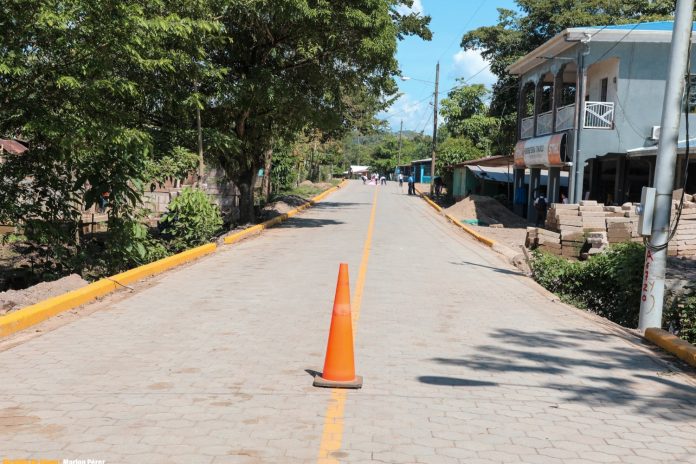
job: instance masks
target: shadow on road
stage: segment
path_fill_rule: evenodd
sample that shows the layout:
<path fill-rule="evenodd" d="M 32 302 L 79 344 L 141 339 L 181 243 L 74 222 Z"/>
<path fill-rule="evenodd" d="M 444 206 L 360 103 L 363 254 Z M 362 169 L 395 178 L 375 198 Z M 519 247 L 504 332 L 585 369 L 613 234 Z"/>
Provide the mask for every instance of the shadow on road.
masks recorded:
<path fill-rule="evenodd" d="M 600 342 L 614 335 L 588 330 L 528 331 L 509 329 L 500 329 L 489 335 L 500 343 L 476 346 L 474 353 L 457 358 L 432 358 L 435 363 L 463 368 L 457 375 L 465 378 L 474 375 L 479 378 L 487 372 L 498 374 L 505 373 L 513 374 L 510 378 L 532 376 L 527 378 L 534 379 L 533 384 L 520 385 L 524 380 L 498 383 L 502 386 L 519 386 L 550 389 L 561 392 L 566 401 L 580 403 L 595 407 L 624 405 L 633 408 L 638 413 L 659 416 L 672 421 L 687 422 L 696 421 L 696 387 L 675 379 L 666 378 L 671 374 L 643 352 L 629 345 L 605 348 Z M 420 377 L 421 382 L 437 385 L 450 385 L 444 380 L 438 384 L 435 377 Z M 467 380 L 455 379 L 466 385 Z"/>
<path fill-rule="evenodd" d="M 290 220 L 279 225 L 278 228 L 316 228 L 333 225 L 340 225 L 345 223 L 342 221 L 338 221 L 330 219 L 315 219 L 307 218 L 297 217 Z"/>
<path fill-rule="evenodd" d="M 323 201 L 318 203 L 313 206 L 313 209 L 319 209 L 340 208 L 344 208 L 353 206 L 364 205 L 371 205 L 371 203 L 353 202 L 331 202 Z"/>
<path fill-rule="evenodd" d="M 450 261 L 449 263 L 453 265 L 462 266 L 471 266 L 480 267 L 492 270 L 496 272 L 504 274 L 524 276 L 525 274 L 521 272 L 486 265 L 467 261 L 455 262 Z"/>
<path fill-rule="evenodd" d="M 421 376 L 417 379 L 423 383 L 433 385 L 444 386 L 467 387 L 476 387 L 497 386 L 497 383 L 491 382 L 472 380 L 452 377 L 436 376 Z"/>

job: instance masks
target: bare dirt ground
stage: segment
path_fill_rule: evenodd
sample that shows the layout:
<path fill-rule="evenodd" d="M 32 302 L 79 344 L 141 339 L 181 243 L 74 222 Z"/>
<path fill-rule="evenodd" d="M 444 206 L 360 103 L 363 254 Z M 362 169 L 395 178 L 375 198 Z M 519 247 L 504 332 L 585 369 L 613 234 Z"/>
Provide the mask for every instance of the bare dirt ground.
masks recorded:
<path fill-rule="evenodd" d="M 480 224 L 470 226 L 478 232 L 516 251 L 525 243 L 527 223 L 525 219 L 516 215 L 501 203 L 493 198 L 479 195 L 471 195 L 446 209 L 446 213 L 462 221 L 471 220 L 478 220 Z"/>
<path fill-rule="evenodd" d="M 259 220 L 264 221 L 286 213 L 295 208 L 307 202 L 307 199 L 297 195 L 283 195 L 273 202 L 266 205 L 261 211 L 259 215 Z"/>
<path fill-rule="evenodd" d="M 21 308 L 34 304 L 38 302 L 82 287 L 88 285 L 88 282 L 75 273 L 66 277 L 50 282 L 43 282 L 23 290 L 9 290 L 5 292 L 0 292 L 0 316 Z"/>
<path fill-rule="evenodd" d="M 480 225 L 484 225 L 500 224 L 506 228 L 515 227 L 526 227 L 527 223 L 525 219 L 518 216 L 505 207 L 503 204 L 493 198 L 479 195 L 470 195 L 470 196 L 458 202 L 446 209 L 447 213 L 461 220 L 478 220 Z"/>

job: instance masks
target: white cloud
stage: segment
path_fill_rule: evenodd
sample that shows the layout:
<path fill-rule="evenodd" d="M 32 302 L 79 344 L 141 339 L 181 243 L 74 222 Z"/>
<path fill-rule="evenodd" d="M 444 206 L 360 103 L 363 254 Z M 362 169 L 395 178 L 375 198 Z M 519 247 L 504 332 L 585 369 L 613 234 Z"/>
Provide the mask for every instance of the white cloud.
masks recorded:
<path fill-rule="evenodd" d="M 421 0 L 414 0 L 412 7 L 409 8 L 403 5 L 397 6 L 397 12 L 403 15 L 413 13 L 418 13 L 422 15 L 424 11 L 423 6 Z"/>
<path fill-rule="evenodd" d="M 426 98 L 419 100 L 414 100 L 409 94 L 403 94 L 386 110 L 377 115 L 379 119 L 386 120 L 394 131 L 398 131 L 402 119 L 404 123 L 404 130 L 420 131 L 425 129 L 426 133 L 432 126 L 432 98 Z"/>
<path fill-rule="evenodd" d="M 469 83 L 473 84 L 480 83 L 489 87 L 497 81 L 497 77 L 486 66 L 491 64 L 484 59 L 478 51 L 472 50 L 461 50 L 453 56 L 453 64 L 451 77 L 456 78 L 461 77 L 466 79 L 470 79 Z"/>

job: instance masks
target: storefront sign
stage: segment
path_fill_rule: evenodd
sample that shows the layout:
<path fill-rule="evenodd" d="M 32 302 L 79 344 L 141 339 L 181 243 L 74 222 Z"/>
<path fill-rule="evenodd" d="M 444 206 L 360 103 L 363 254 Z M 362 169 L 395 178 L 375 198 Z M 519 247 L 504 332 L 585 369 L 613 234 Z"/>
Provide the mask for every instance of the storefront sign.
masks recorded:
<path fill-rule="evenodd" d="M 566 158 L 566 134 L 555 134 L 547 136 L 518 141 L 515 147 L 514 159 L 516 168 L 533 167 L 542 167 L 559 166 L 563 165 Z"/>

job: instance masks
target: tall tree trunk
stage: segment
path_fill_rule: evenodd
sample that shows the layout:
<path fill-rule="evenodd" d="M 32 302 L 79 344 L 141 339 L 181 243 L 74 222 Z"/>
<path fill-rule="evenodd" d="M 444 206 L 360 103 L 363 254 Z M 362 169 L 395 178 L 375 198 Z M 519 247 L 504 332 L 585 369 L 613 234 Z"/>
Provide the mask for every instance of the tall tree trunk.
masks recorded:
<path fill-rule="evenodd" d="M 235 183 L 240 192 L 239 208 L 240 216 L 240 223 L 253 223 L 255 220 L 254 195 L 254 189 L 258 174 L 258 169 L 252 168 L 250 169 L 238 174 L 234 180 Z"/>
<path fill-rule="evenodd" d="M 265 201 L 268 202 L 271 192 L 271 178 L 270 174 L 272 166 L 272 161 L 273 149 L 269 147 L 264 153 L 264 174 L 262 180 L 262 187 L 261 191 Z"/>

